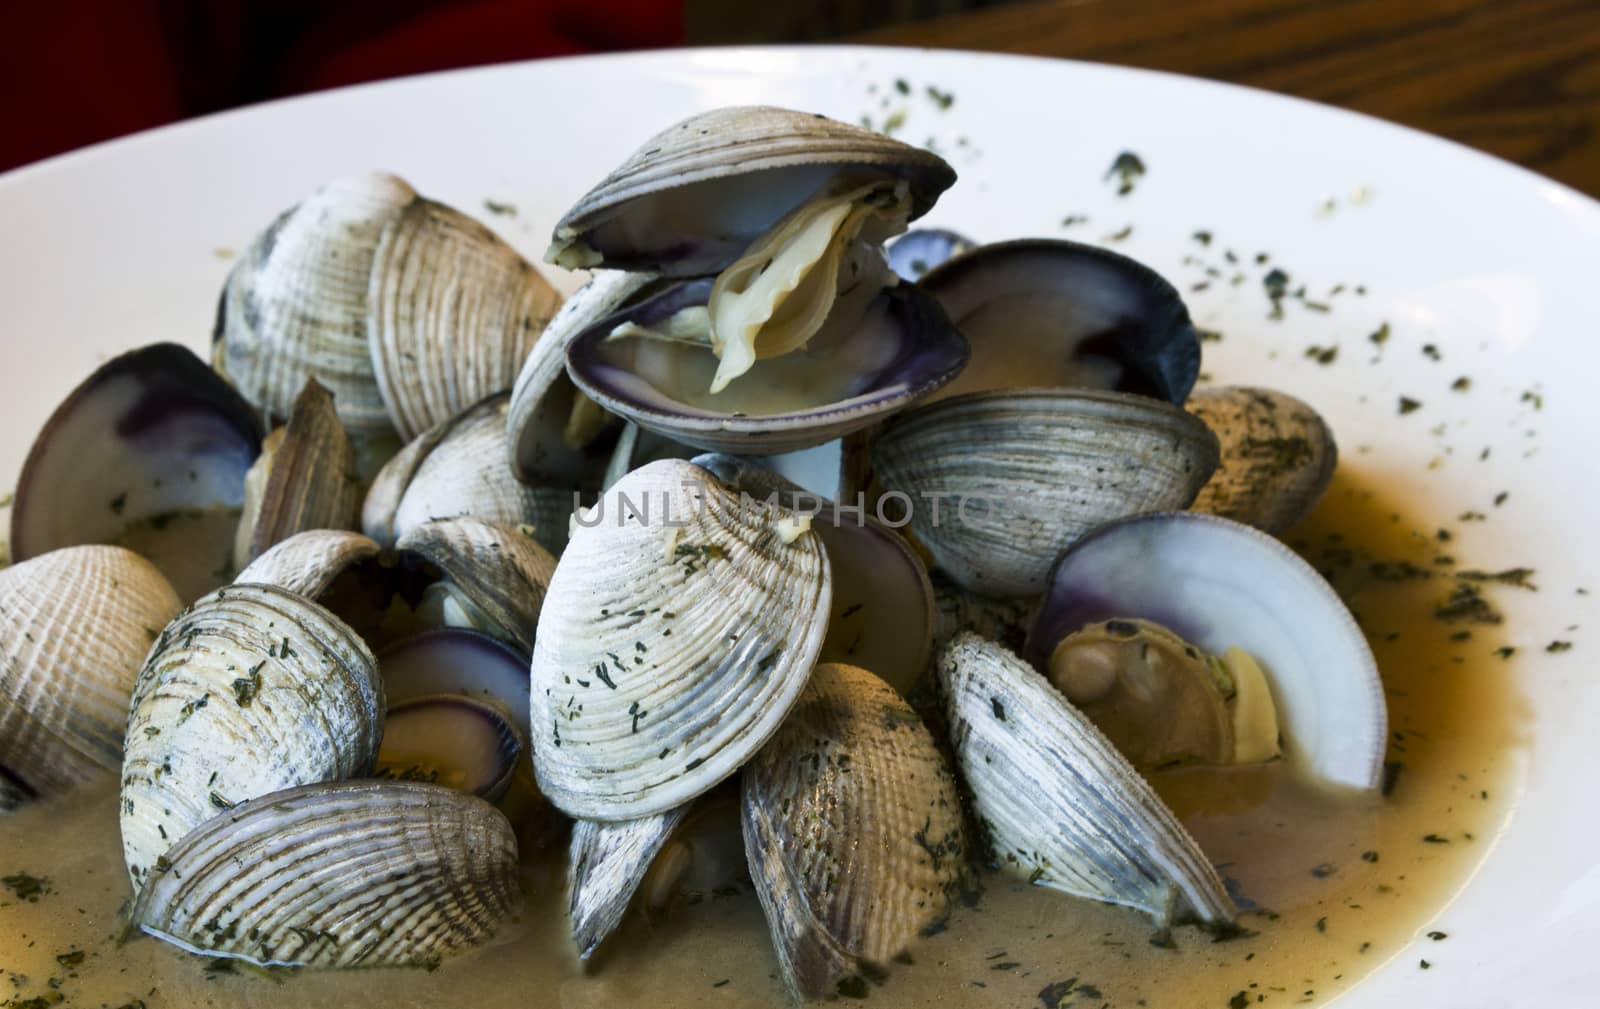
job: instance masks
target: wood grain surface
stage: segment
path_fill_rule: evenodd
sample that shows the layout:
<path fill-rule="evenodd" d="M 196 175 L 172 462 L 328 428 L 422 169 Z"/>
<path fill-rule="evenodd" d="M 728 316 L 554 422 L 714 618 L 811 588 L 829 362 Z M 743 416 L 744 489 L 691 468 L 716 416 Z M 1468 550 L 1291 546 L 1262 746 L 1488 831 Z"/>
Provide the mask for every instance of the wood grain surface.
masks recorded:
<path fill-rule="evenodd" d="M 1172 71 L 1269 89 L 1368 113 L 1450 138 L 1528 167 L 1594 196 L 1600 196 L 1600 0 L 1025 0 L 1005 6 L 946 16 L 854 36 L 851 41 L 1056 56 Z"/>

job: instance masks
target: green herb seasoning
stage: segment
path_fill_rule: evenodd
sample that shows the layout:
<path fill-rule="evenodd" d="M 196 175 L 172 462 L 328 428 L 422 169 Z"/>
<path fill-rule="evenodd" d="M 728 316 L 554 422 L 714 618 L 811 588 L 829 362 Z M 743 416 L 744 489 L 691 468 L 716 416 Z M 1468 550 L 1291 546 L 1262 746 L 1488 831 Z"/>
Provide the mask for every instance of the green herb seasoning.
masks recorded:
<path fill-rule="evenodd" d="M 1135 152 L 1125 151 L 1117 155 L 1104 177 L 1107 180 L 1116 179 L 1117 195 L 1124 196 L 1131 194 L 1138 182 L 1146 173 L 1146 165 Z"/>

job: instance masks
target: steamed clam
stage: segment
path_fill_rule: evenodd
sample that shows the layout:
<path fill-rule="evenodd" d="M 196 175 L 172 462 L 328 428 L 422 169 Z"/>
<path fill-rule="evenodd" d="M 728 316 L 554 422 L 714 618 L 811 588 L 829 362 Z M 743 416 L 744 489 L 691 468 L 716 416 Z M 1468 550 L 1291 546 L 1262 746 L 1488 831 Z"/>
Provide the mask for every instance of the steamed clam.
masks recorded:
<path fill-rule="evenodd" d="M 819 665 L 792 716 L 743 771 L 743 827 L 751 875 L 767 918 L 785 983 L 803 998 L 827 996 L 848 976 L 882 972 L 919 934 L 948 915 L 970 879 L 963 813 L 953 772 L 916 714 L 892 688 L 863 668 L 825 662 Z"/>
<path fill-rule="evenodd" d="M 357 781 L 300 786 L 256 797 L 203 824 L 175 845 L 141 891 L 130 916 L 143 931 L 194 952 L 242 960 L 264 967 L 436 966 L 442 957 L 488 940 L 519 905 L 516 840 L 505 817 L 484 801 L 434 785 L 406 782 Z M 284 866 L 293 865 L 293 881 L 283 880 Z"/>
<path fill-rule="evenodd" d="M 1200 389 L 1191 394 L 1186 407 L 1217 433 L 1221 444 L 1219 467 L 1192 504 L 1193 510 L 1236 520 L 1274 534 L 1283 533 L 1305 517 L 1321 499 L 1331 481 L 1337 461 L 1337 447 L 1328 425 L 1312 407 L 1296 398 L 1276 390 L 1248 387 L 1219 386 Z"/>
<path fill-rule="evenodd" d="M 382 447 L 396 436 L 407 441 L 490 394 L 510 388 L 525 355 L 559 305 L 559 296 L 530 264 L 479 222 L 419 194 L 396 176 L 372 173 L 332 181 L 277 218 L 253 243 L 230 274 L 220 299 L 214 341 L 214 365 L 267 417 L 285 417 L 306 379 L 314 377 L 333 393 L 339 415 L 371 465 L 386 453 Z"/>
<path fill-rule="evenodd" d="M 687 802 L 735 772 L 777 728 L 799 695 L 822 646 L 832 587 L 826 553 L 807 522 L 781 506 L 743 499 L 697 466 L 666 459 L 641 468 L 619 482 L 583 517 L 549 585 L 533 646 L 532 693 L 534 760 L 541 788 L 560 809 L 579 818 L 616 821 L 663 813 Z"/>
<path fill-rule="evenodd" d="M 949 643 L 936 658 L 935 675 L 956 758 L 971 794 L 991 864 L 1040 886 L 1143 910 L 1163 927 L 1193 919 L 1220 927 L 1233 922 L 1236 912 L 1215 869 L 1149 785 L 1082 713 L 1069 704 L 1045 679 L 1006 649 L 966 632 Z"/>
<path fill-rule="evenodd" d="M 51 551 L 0 571 L 0 778 L 9 797 L 0 807 L 19 805 L 24 798 L 54 796 L 95 778 L 112 775 L 120 765 L 129 702 L 141 662 L 153 639 L 181 607 L 170 584 L 152 564 L 123 547 L 77 546 Z"/>
<path fill-rule="evenodd" d="M 268 585 L 233 585 L 202 598 L 159 633 L 134 686 L 122 765 L 121 819 L 124 856 L 136 891 L 157 872 L 168 849 L 190 830 L 240 802 L 295 785 L 349 778 L 370 772 L 383 734 L 384 694 L 374 655 L 347 625 L 311 601 Z"/>

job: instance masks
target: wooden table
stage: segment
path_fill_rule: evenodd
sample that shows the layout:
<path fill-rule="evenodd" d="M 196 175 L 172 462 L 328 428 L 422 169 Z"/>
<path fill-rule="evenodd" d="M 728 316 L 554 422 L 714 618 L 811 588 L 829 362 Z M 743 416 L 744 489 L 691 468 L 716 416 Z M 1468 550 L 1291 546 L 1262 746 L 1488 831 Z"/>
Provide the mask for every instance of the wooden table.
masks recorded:
<path fill-rule="evenodd" d="M 1444 136 L 1518 163 L 1600 198 L 1600 0 L 1026 0 L 1012 4 L 906 24 L 857 36 L 850 41 L 1035 54 L 1160 69 L 1259 87 L 1358 110 Z"/>

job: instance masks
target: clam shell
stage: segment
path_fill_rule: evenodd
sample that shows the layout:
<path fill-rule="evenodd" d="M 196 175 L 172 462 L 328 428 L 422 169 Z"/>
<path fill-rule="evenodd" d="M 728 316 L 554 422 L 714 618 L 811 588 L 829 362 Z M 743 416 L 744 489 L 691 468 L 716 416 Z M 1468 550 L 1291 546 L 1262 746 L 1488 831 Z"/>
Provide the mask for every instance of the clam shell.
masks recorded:
<path fill-rule="evenodd" d="M 665 459 L 632 472 L 581 518 L 548 590 L 533 649 L 531 710 L 535 763 L 541 788 L 557 806 L 574 817 L 611 821 L 638 818 L 679 807 L 734 772 L 775 730 L 803 688 L 822 645 L 832 595 L 828 563 L 822 543 L 784 508 L 743 500 L 696 465 Z"/>
<path fill-rule="evenodd" d="M 385 432 L 392 426 L 374 372 L 368 341 L 369 285 L 381 234 L 419 197 L 409 185 L 391 174 L 372 173 L 333 180 L 278 217 L 248 249 L 230 273 L 220 300 L 214 338 L 213 363 L 251 403 L 270 417 L 286 417 L 306 380 L 314 376 L 333 392 L 340 417 L 352 433 Z"/>
<path fill-rule="evenodd" d="M 419 197 L 386 225 L 375 249 L 369 293 L 368 341 L 377 384 L 396 429 L 407 441 L 492 394 L 510 389 L 525 358 L 560 304 L 560 296 L 528 262 L 483 224 L 443 204 Z"/>
<path fill-rule="evenodd" d="M 954 170 L 938 156 L 871 131 L 810 113 L 765 106 L 740 106 L 711 110 L 677 123 L 648 140 L 569 210 L 557 224 L 549 261 L 566 260 L 575 241 L 597 256 L 575 265 L 657 270 L 674 277 L 713 274 L 732 262 L 758 236 L 834 178 L 844 173 L 905 180 L 910 184 L 913 219 L 925 213 L 956 178 Z"/>
<path fill-rule="evenodd" d="M 390 702 L 386 712 L 384 736 L 376 760 L 374 776 L 381 779 L 423 781 L 440 784 L 497 803 L 510 789 L 526 745 L 508 714 L 498 705 L 450 692 Z"/>
<path fill-rule="evenodd" d="M 1337 448 L 1331 429 L 1317 412 L 1302 400 L 1274 390 L 1248 387 L 1209 387 L 1194 392 L 1187 407 L 1217 434 L 1221 447 L 1219 468 L 1191 505 L 1192 510 L 1239 521 L 1270 533 L 1282 533 L 1304 518 L 1318 504 L 1332 479 L 1337 460 Z"/>
<path fill-rule="evenodd" d="M 957 762 L 972 795 L 975 814 L 986 837 L 989 860 L 1004 871 L 1046 888 L 1144 910 L 1162 927 L 1193 918 L 1212 924 L 1232 923 L 1236 913 L 1217 872 L 1168 808 L 1095 726 L 1028 665 L 1001 647 L 969 633 L 958 636 L 935 659 L 935 675 Z"/>
<path fill-rule="evenodd" d="M 417 554 L 439 568 L 468 601 L 487 618 L 495 635 L 517 643 L 525 652 L 532 652 L 542 609 L 557 566 L 555 558 L 526 533 L 494 523 L 468 518 L 423 523 L 400 538 L 398 548 Z"/>
<path fill-rule="evenodd" d="M 423 523 L 466 516 L 511 526 L 532 526 L 538 539 L 554 552 L 564 548 L 574 496 L 572 488 L 530 487 L 519 482 L 506 465 L 508 395 L 494 395 L 420 436 L 393 458 L 375 478 L 362 509 L 362 530 L 381 544 L 392 545 Z"/>
<path fill-rule="evenodd" d="M 235 579 L 236 583 L 273 585 L 295 594 L 314 600 L 320 597 L 340 574 L 352 565 L 379 555 L 381 548 L 375 541 L 359 533 L 339 530 L 309 530 L 282 540 L 251 562 Z"/>
<path fill-rule="evenodd" d="M 482 800 L 433 785 L 404 782 L 358 781 L 293 787 L 244 802 L 188 834 L 170 850 L 165 870 L 152 874 L 130 917 L 144 931 L 193 952 L 239 959 L 265 967 L 435 966 L 442 957 L 487 941 L 519 905 L 516 841 L 506 817 Z"/>
<path fill-rule="evenodd" d="M 233 585 L 201 599 L 166 627 L 147 656 L 134 691 L 122 766 L 121 823 L 125 859 L 136 890 L 148 879 L 169 847 L 197 825 L 247 799 L 293 786 L 369 773 L 384 729 L 384 694 L 375 659 L 355 632 L 317 604 L 269 585 Z"/>
<path fill-rule="evenodd" d="M 887 288 L 873 301 L 858 330 L 837 346 L 759 360 L 722 394 L 706 393 L 718 360 L 708 346 L 635 337 L 612 341 L 613 331 L 626 321 L 650 329 L 683 309 L 705 304 L 711 290 L 709 281 L 688 281 L 635 303 L 589 327 L 572 341 L 567 353 L 568 372 L 579 388 L 605 409 L 676 442 L 712 452 L 767 455 L 802 450 L 862 430 L 926 396 L 955 378 L 967 361 L 968 345 L 935 302 L 911 284 Z"/>
<path fill-rule="evenodd" d="M 1046 386 L 1114 389 L 1182 404 L 1197 380 L 1201 361 L 1200 339 L 1180 294 L 1167 280 L 1140 262 L 1105 248 L 1061 240 L 1027 239 L 985 245 L 956 256 L 926 274 L 919 285 L 936 298 L 973 346 L 969 367 L 936 398 L 946 398 L 973 392 Z"/>
<path fill-rule="evenodd" d="M 576 400 L 581 396 L 566 373 L 566 352 L 572 340 L 598 321 L 612 314 L 658 279 L 652 274 L 601 270 L 562 306 L 527 356 L 513 388 L 507 420 L 510 465 L 517 478 L 527 484 L 586 484 L 595 468 L 596 453 L 582 445 L 568 444 L 566 428 Z"/>
<path fill-rule="evenodd" d="M 357 471 L 355 450 L 339 418 L 330 392 L 313 378 L 309 380 L 296 401 L 276 446 L 272 436 L 246 478 L 246 499 L 235 544 L 234 563 L 242 569 L 267 549 L 292 535 L 309 530 L 341 530 L 354 528 L 361 499 L 361 482 Z"/>
<path fill-rule="evenodd" d="M 111 546 L 80 546 L 58 549 L 0 571 L 0 781 L 11 780 L 16 796 L 52 796 L 89 780 L 113 774 L 120 765 L 128 706 L 139 667 L 153 639 L 182 606 L 170 584 L 152 564 L 130 551 Z"/>
<path fill-rule="evenodd" d="M 751 876 L 767 918 L 785 982 L 803 999 L 829 995 L 844 976 L 885 968 L 923 930 L 947 917 L 958 894 L 970 885 L 962 808 L 954 775 L 918 716 L 894 690 L 866 669 L 823 662 L 782 728 L 743 770 L 743 829 Z"/>
<path fill-rule="evenodd" d="M 1087 531 L 1117 517 L 1186 507 L 1217 466 L 1217 439 L 1199 419 L 1157 399 L 1112 392 L 1040 389 L 970 394 L 921 407 L 890 420 L 873 446 L 874 472 L 883 489 L 879 508 L 894 515 L 909 512 L 909 527 L 944 572 L 965 589 L 994 597 L 1039 594 L 1059 553 Z M 897 506 L 885 499 L 899 494 Z"/>
<path fill-rule="evenodd" d="M 569 847 L 569 918 L 579 957 L 586 960 L 617 927 L 655 858 L 690 810 L 688 804 L 670 811 L 633 820 L 610 823 L 587 820 L 575 821 Z"/>
<path fill-rule="evenodd" d="M 20 562 L 65 546 L 121 541 L 135 526 L 144 528 L 138 551 L 152 559 L 186 600 L 195 598 L 226 579 L 214 571 L 225 568 L 235 524 L 229 517 L 243 502 L 245 475 L 260 450 L 263 431 L 249 404 L 187 348 L 172 344 L 156 344 L 125 353 L 98 368 L 57 407 L 36 438 L 21 471 L 11 515 L 10 547 L 13 559 Z M 167 520 L 203 513 L 221 518 L 214 536 L 199 537 L 195 523 Z"/>

